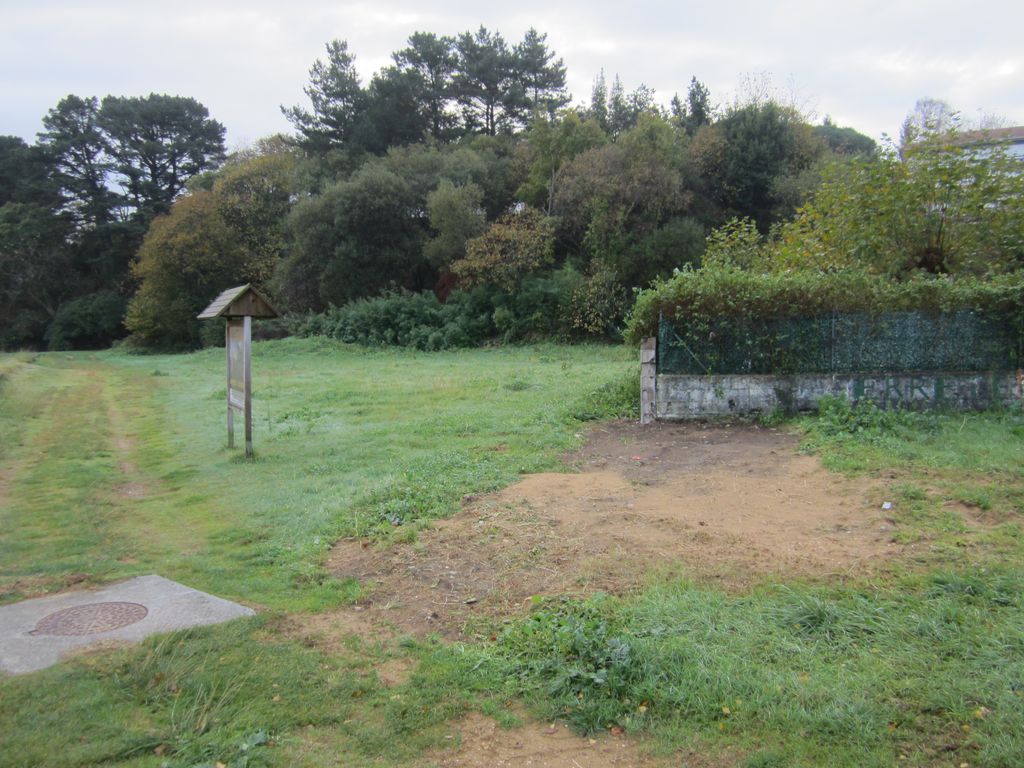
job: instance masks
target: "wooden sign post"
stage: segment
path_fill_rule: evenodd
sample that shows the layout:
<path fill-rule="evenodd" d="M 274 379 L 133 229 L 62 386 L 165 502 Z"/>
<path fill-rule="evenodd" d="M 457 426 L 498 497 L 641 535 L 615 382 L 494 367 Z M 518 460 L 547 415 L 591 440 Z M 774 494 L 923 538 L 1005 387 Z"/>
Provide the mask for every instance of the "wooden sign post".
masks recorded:
<path fill-rule="evenodd" d="M 241 411 L 244 416 L 245 452 L 247 458 L 253 457 L 252 420 L 251 344 L 251 331 L 252 317 L 271 318 L 279 316 L 266 299 L 247 283 L 223 292 L 199 315 L 198 319 L 214 319 L 222 316 L 226 320 L 225 340 L 227 367 L 227 420 L 228 448 L 234 448 L 234 411 Z"/>

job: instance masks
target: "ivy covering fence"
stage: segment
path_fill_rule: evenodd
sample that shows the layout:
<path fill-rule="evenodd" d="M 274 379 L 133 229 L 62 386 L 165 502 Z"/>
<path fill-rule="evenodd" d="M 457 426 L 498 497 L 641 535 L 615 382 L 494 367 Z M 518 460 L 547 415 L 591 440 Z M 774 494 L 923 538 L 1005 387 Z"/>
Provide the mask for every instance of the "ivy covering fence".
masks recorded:
<path fill-rule="evenodd" d="M 810 274 L 755 274 L 729 269 L 686 271 L 641 293 L 627 330 L 627 338 L 634 342 L 645 336 L 658 336 L 658 372 L 696 375 L 1016 370 L 1022 365 L 1024 283 L 1019 278 L 975 279 L 919 278 L 898 282 L 862 273 Z"/>

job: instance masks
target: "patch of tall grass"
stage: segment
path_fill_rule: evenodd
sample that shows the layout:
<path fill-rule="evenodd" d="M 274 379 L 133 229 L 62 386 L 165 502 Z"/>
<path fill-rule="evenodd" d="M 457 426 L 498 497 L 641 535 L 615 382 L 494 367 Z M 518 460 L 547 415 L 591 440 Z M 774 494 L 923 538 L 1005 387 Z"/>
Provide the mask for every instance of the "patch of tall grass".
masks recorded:
<path fill-rule="evenodd" d="M 528 620 L 515 623 L 502 635 L 493 650 L 492 662 L 508 681 L 509 692 L 527 697 L 544 717 L 563 717 L 587 734 L 615 727 L 653 732 L 674 748 L 703 742 L 748 744 L 753 764 L 769 753 L 786 765 L 891 765 L 903 756 L 916 764 L 937 764 L 953 755 L 977 765 L 1012 766 L 1024 750 L 1024 571 L 1011 569 L 973 573 L 939 572 L 920 579 L 873 589 L 777 587 L 735 597 L 684 583 L 658 584 L 635 599 L 600 597 L 584 602 L 543 602 Z"/>

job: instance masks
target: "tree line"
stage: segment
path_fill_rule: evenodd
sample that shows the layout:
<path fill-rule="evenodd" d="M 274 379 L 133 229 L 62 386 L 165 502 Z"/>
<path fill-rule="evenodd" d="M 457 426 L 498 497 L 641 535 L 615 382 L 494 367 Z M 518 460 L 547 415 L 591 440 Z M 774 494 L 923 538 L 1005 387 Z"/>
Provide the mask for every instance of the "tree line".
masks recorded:
<path fill-rule="evenodd" d="M 448 37 L 419 31 L 364 85 L 346 41 L 332 40 L 311 68 L 304 106 L 281 107 L 296 133 L 266 140 L 226 158 L 222 129 L 195 100 L 171 96 L 84 98 L 69 96 L 48 113 L 35 146 L 10 137 L 0 141 L 0 235 L 5 345 L 87 346 L 106 343 L 128 331 L 140 346 L 190 348 L 203 342 L 193 315 L 228 283 L 255 282 L 289 313 L 321 312 L 382 296 L 429 295 L 439 305 L 474 291 L 484 299 L 459 302 L 489 319 L 475 325 L 507 336 L 615 336 L 635 291 L 701 259 L 708 233 L 735 216 L 746 217 L 763 233 L 790 217 L 818 185 L 823 168 L 836 158 L 875 155 L 874 141 L 828 120 L 813 126 L 793 107 L 760 96 L 720 107 L 696 77 L 664 107 L 644 84 L 628 92 L 617 74 L 609 85 L 602 71 L 587 100 L 573 105 L 566 89 L 566 67 L 535 29 L 512 44 L 484 27 Z"/>
<path fill-rule="evenodd" d="M 221 163 L 225 157 L 223 125 L 210 118 L 207 109 L 191 98 L 153 94 L 146 97 L 65 97 L 44 116 L 36 144 L 29 146 L 20 137 L 0 136 L 0 345 L 8 347 L 49 345 L 55 347 L 104 345 L 124 334 L 123 321 L 128 299 L 137 284 L 130 270 L 151 220 L 168 213 L 185 188 L 188 179 Z"/>
<path fill-rule="evenodd" d="M 474 133 L 493 136 L 523 128 L 535 112 L 553 113 L 568 103 L 565 64 L 547 47 L 546 36 L 531 28 L 521 41 L 510 46 L 500 34 L 481 28 L 451 37 L 418 31 L 409 38 L 407 47 L 392 54 L 393 63 L 374 74 L 364 89 L 346 40 L 333 40 L 326 45 L 327 57 L 316 62 L 310 71 L 310 82 L 304 89 L 311 107 L 295 106 L 281 109 L 299 133 L 301 146 L 314 153 L 340 147 L 379 153 L 390 147 L 419 142 L 426 138 L 445 143 Z"/>

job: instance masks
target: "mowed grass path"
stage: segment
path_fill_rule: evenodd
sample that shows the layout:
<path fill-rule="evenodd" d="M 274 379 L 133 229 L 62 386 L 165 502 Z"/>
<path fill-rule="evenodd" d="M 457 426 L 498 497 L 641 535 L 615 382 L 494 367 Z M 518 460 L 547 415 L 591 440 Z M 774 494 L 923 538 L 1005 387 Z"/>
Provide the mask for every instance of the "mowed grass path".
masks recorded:
<path fill-rule="evenodd" d="M 632 362 L 625 349 L 606 347 L 530 347 L 431 354 L 353 349 L 326 341 L 285 341 L 254 346 L 256 462 L 226 448 L 223 351 L 169 357 L 104 354 L 53 354 L 4 358 L 4 383 L 0 395 L 0 471 L 3 537 L 0 546 L 0 599 L 5 602 L 79 581 L 99 582 L 152 571 L 228 597 L 279 609 L 317 609 L 349 598 L 355 586 L 331 581 L 320 568 L 323 553 L 338 536 L 370 533 L 455 511 L 461 494 L 489 490 L 511 482 L 518 474 L 556 466 L 558 453 L 573 446 L 580 425 L 569 416 L 584 394 L 629 372 Z"/>

